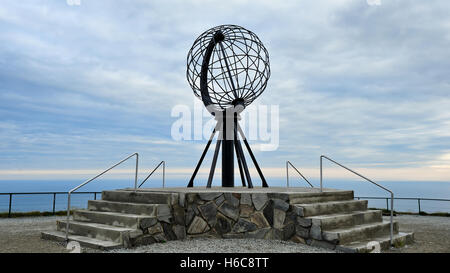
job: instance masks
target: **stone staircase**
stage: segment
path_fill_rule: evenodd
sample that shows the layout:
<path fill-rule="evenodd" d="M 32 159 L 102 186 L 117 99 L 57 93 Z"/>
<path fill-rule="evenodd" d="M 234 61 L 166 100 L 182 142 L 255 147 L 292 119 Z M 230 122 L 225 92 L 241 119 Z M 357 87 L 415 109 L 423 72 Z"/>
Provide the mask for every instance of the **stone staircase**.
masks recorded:
<path fill-rule="evenodd" d="M 368 200 L 354 200 L 353 196 L 353 192 L 347 192 L 339 196 L 335 195 L 325 197 L 303 198 L 291 200 L 291 202 L 299 211 L 299 213 L 302 217 L 300 225 L 304 227 L 309 227 L 309 235 L 307 229 L 297 228 L 297 234 L 304 238 L 310 238 L 305 241 L 311 245 L 334 249 L 345 252 L 369 252 L 373 249 L 367 246 L 368 242 L 375 241 L 379 243 L 382 250 L 388 249 L 390 245 L 390 221 L 383 221 L 382 210 L 368 210 Z M 394 231 L 393 242 L 396 247 L 401 247 L 408 243 L 413 243 L 413 233 L 405 233 L 399 232 L 399 227 L 398 222 L 394 221 L 393 226 Z"/>
<path fill-rule="evenodd" d="M 240 188 L 226 189 L 174 188 L 172 189 L 146 189 L 135 192 L 129 189 L 102 192 L 102 200 L 89 200 L 87 210 L 75 210 L 69 225 L 69 240 L 76 241 L 83 246 L 105 250 L 124 247 L 130 247 L 158 242 L 203 236 L 219 238 L 253 238 L 286 240 L 347 252 L 369 252 L 368 242 L 378 241 L 382 249 L 388 249 L 390 245 L 390 221 L 383 221 L 382 211 L 368 209 L 366 200 L 354 200 L 353 191 L 324 189 L 324 193 L 312 188 L 276 188 L 244 189 Z M 66 220 L 56 222 L 56 231 L 42 232 L 42 239 L 65 241 Z M 400 233 L 398 223 L 394 221 L 394 245 L 398 247 L 413 242 L 413 233 Z"/>
<path fill-rule="evenodd" d="M 129 247 L 136 244 L 136 239 L 142 236 L 144 232 L 148 232 L 148 228 L 155 226 L 159 222 L 169 222 L 172 217 L 170 204 L 172 195 L 165 193 L 139 193 L 135 194 L 129 191 L 102 191 L 102 200 L 88 200 L 88 210 L 74 210 L 69 225 L 69 240 L 75 241 L 79 242 L 81 246 L 106 250 L 124 247 Z M 56 224 L 56 231 L 43 232 L 40 236 L 44 239 L 60 241 L 65 241 L 66 220 L 58 220 Z M 157 228 L 161 227 L 161 232 L 163 232 L 161 224 Z"/>

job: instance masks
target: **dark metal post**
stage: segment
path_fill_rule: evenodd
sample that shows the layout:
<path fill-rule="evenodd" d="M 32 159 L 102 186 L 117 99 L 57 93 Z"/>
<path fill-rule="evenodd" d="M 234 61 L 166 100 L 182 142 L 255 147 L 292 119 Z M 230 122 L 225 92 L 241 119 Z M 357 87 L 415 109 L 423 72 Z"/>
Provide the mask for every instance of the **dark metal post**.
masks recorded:
<path fill-rule="evenodd" d="M 388 198 L 386 198 L 386 210 L 389 210 Z"/>
<path fill-rule="evenodd" d="M 54 216 L 55 214 L 55 205 L 56 197 L 56 193 L 53 193 L 53 209 L 52 210 Z"/>
<path fill-rule="evenodd" d="M 233 120 L 228 113 L 224 113 L 223 117 L 222 130 L 223 134 L 222 157 L 222 187 L 234 187 L 234 148 L 233 131 L 226 127 L 233 126 Z"/>
<path fill-rule="evenodd" d="M 268 187 L 268 185 L 262 172 L 256 160 L 255 156 L 254 156 L 249 144 L 247 141 L 243 132 L 239 125 L 238 124 L 238 129 L 240 134 L 247 149 L 256 168 L 258 173 L 259 174 L 262 181 L 262 186 L 264 187 Z"/>
<path fill-rule="evenodd" d="M 9 196 L 10 197 L 9 200 L 9 207 L 8 218 L 12 217 L 11 216 L 11 212 L 12 200 L 12 193 L 10 193 Z"/>
<path fill-rule="evenodd" d="M 418 198 L 418 202 L 419 214 L 421 213 L 421 207 L 420 202 L 420 198 Z"/>
<path fill-rule="evenodd" d="M 94 192 L 94 200 L 96 200 L 97 194 L 98 193 Z"/>
<path fill-rule="evenodd" d="M 187 187 L 193 187 L 194 180 L 197 173 L 206 154 L 212 141 L 214 136 L 216 132 L 216 129 L 214 129 L 206 146 L 196 167 L 196 168 L 189 182 Z"/>
<path fill-rule="evenodd" d="M 217 141 L 215 150 L 212 163 L 211 166 L 210 172 L 207 184 L 207 188 L 211 188 L 212 182 L 214 175 L 215 170 L 218 156 L 221 144 L 220 136 L 223 134 L 219 133 L 219 138 Z"/>

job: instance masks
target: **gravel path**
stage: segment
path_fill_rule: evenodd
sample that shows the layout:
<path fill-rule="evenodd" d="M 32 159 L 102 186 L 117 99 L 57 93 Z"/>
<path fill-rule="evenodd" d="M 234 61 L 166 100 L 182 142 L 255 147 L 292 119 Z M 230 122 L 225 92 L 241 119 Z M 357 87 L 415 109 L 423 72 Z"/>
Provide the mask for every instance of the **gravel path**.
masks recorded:
<path fill-rule="evenodd" d="M 159 243 L 140 247 L 132 249 L 122 249 L 111 251 L 109 252 L 144 253 L 331 253 L 335 252 L 333 251 L 285 241 L 254 239 L 214 239 L 199 238 L 195 239 L 192 239 L 180 241 L 171 241 L 164 243 Z"/>
<path fill-rule="evenodd" d="M 400 231 L 407 232 L 414 232 L 415 243 L 411 245 L 408 245 L 403 248 L 390 250 L 385 252 L 392 253 L 450 253 L 450 217 L 426 216 L 404 215 L 394 216 L 394 220 L 399 222 Z M 390 217 L 384 217 L 387 222 Z"/>
<path fill-rule="evenodd" d="M 251 252 L 266 253 L 323 253 L 332 251 L 284 241 L 274 241 L 251 239 L 210 239 L 200 238 L 180 241 L 173 241 L 130 249 L 121 249 L 108 252 L 154 253 L 169 252 L 186 253 L 205 252 L 216 253 L 247 253 Z M 55 230 L 55 223 L 57 219 L 65 219 L 65 217 L 28 217 L 26 218 L 0 219 L 0 253 L 16 252 L 23 253 L 64 253 L 68 252 L 63 244 L 40 239 L 40 231 Z M 413 252 L 425 253 L 426 252 L 439 252 L 450 253 L 450 217 L 418 216 L 401 215 L 393 218 L 399 222 L 401 231 L 414 231 L 416 242 L 401 249 L 395 249 L 387 251 L 395 253 L 402 252 L 406 253 Z M 101 251 L 90 249 L 83 249 L 83 252 L 87 252 L 92 253 Z"/>
<path fill-rule="evenodd" d="M 41 231 L 55 230 L 56 224 L 56 220 L 65 218 L 60 216 L 58 217 L 30 217 L 22 218 L 0 219 L 0 253 L 63 253 L 68 252 L 63 245 L 55 242 L 43 240 L 40 239 L 40 235 Z"/>

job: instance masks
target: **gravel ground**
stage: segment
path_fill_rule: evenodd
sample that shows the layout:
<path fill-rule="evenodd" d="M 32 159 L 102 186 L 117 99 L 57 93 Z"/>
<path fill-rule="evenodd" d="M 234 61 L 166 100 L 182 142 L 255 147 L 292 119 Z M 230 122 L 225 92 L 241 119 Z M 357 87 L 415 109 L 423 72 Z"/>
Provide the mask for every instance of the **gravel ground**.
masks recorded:
<path fill-rule="evenodd" d="M 204 252 L 223 253 L 246 253 L 250 252 L 269 253 L 324 253 L 332 251 L 284 241 L 273 241 L 250 239 L 209 239 L 201 238 L 195 239 L 162 243 L 130 249 L 121 249 L 108 252 L 154 253 L 169 252 L 186 253 Z M 28 217 L 26 218 L 0 219 L 0 253 L 16 252 L 23 253 L 64 253 L 68 252 L 63 244 L 40 239 L 40 231 L 55 230 L 55 221 L 58 219 L 64 219 L 66 217 Z M 421 253 L 430 252 L 439 252 L 450 253 L 450 217 L 420 216 L 410 216 L 403 215 L 393 218 L 401 224 L 400 225 L 401 231 L 415 231 L 415 243 L 404 248 L 400 249 L 394 249 L 386 252 L 399 253 L 397 252 L 408 253 L 417 252 Z M 101 251 L 90 249 L 83 249 L 83 252 L 87 252 L 92 253 Z"/>
<path fill-rule="evenodd" d="M 171 241 L 164 243 L 159 243 L 140 247 L 132 249 L 121 249 L 110 251 L 111 252 L 144 253 L 237 253 L 315 253 L 333 253 L 333 251 L 285 241 L 254 239 L 215 239 L 197 238 L 180 241 Z"/>
<path fill-rule="evenodd" d="M 407 245 L 403 248 L 397 249 L 392 249 L 385 252 L 392 253 L 450 253 L 450 217 L 426 216 L 404 215 L 400 215 L 393 218 L 398 221 L 400 226 L 400 231 L 405 232 L 414 232 L 415 244 Z M 387 221 L 390 217 L 384 217 Z"/>
<path fill-rule="evenodd" d="M 68 252 L 63 245 L 55 242 L 40 239 L 40 235 L 41 231 L 55 230 L 56 224 L 56 220 L 65 218 L 63 217 L 55 217 L 28 217 L 22 218 L 0 219 L 0 253 L 63 253 Z"/>

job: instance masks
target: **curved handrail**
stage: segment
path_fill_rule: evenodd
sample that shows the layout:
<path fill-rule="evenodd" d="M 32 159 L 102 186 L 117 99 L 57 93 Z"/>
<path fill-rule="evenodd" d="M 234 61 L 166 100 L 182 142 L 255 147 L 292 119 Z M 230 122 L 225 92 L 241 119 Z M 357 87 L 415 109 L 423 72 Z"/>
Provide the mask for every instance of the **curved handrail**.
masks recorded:
<path fill-rule="evenodd" d="M 390 223 L 390 244 L 393 245 L 393 215 L 394 197 L 394 193 L 388 189 L 380 185 L 360 174 L 339 163 L 324 155 L 320 155 L 320 192 L 323 192 L 322 181 L 322 159 L 324 158 L 351 172 L 366 180 L 388 192 L 391 194 L 391 204 Z"/>
<path fill-rule="evenodd" d="M 302 177 L 313 189 L 314 187 L 303 175 L 290 161 L 286 161 L 286 166 L 287 182 L 287 187 L 289 187 L 289 165 L 294 168 L 297 173 L 300 174 L 301 178 Z"/>
<path fill-rule="evenodd" d="M 165 186 L 165 161 L 161 161 L 153 170 L 141 183 L 138 187 L 139 189 L 150 177 L 161 165 L 162 163 L 163 167 L 163 189 Z"/>
<path fill-rule="evenodd" d="M 136 160 L 135 179 L 135 185 L 134 189 L 137 190 L 137 186 L 138 166 L 139 154 L 137 153 L 133 153 L 114 165 L 99 174 L 92 178 L 84 182 L 76 187 L 72 189 L 68 192 L 68 203 L 67 210 L 66 231 L 66 243 L 68 240 L 69 223 L 70 219 L 70 197 L 72 193 L 73 192 L 84 186 L 117 166 L 134 156 L 136 156 Z"/>

